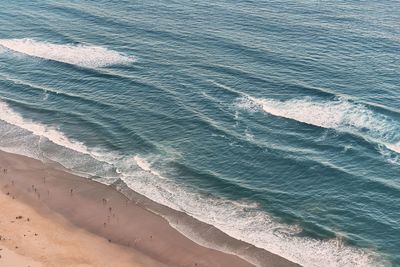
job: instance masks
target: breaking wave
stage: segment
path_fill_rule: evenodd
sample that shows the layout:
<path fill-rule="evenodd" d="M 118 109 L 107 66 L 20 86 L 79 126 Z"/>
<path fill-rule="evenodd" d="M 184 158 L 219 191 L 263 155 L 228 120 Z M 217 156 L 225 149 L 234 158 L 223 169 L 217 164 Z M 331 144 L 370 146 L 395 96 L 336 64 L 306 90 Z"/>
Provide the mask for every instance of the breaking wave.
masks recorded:
<path fill-rule="evenodd" d="M 238 105 L 239 107 L 254 111 L 260 110 L 274 116 L 281 117 L 297 121 L 302 123 L 349 133 L 359 136 L 368 141 L 382 145 L 393 152 L 400 153 L 400 123 L 384 115 L 373 111 L 364 105 L 355 103 L 344 99 L 330 100 L 329 101 L 317 100 L 310 98 L 295 99 L 283 101 L 268 99 L 261 99 L 248 96 L 240 98 Z"/>
<path fill-rule="evenodd" d="M 259 209 L 257 203 L 230 200 L 209 195 L 205 196 L 161 174 L 152 164 L 151 155 L 120 155 L 109 152 L 87 147 L 82 143 L 70 139 L 57 129 L 46 126 L 26 119 L 9 107 L 7 103 L 0 101 L 0 120 L 7 122 L 0 127 L 0 134 L 4 137 L 0 142 L 0 149 L 41 159 L 36 150 L 46 154 L 46 158 L 59 162 L 64 166 L 87 176 L 103 176 L 97 180 L 109 185 L 120 178 L 133 190 L 157 202 L 188 214 L 204 222 L 213 225 L 236 239 L 242 240 L 305 266 L 380 266 L 374 252 L 344 245 L 339 239 L 321 240 L 297 236 L 302 229 L 295 225 L 287 225 L 276 221 L 265 212 Z M 214 244 L 209 244 L 183 225 L 176 225 L 170 220 L 171 225 L 193 240 L 207 246 L 224 249 Z"/>
<path fill-rule="evenodd" d="M 67 148 L 83 154 L 89 154 L 87 147 L 83 144 L 79 142 L 68 139 L 64 134 L 54 127 L 50 127 L 43 125 L 39 123 L 33 122 L 22 117 L 21 115 L 10 108 L 6 102 L 0 101 L 0 119 L 8 123 L 24 129 L 30 132 L 35 135 L 44 137 L 56 144 Z"/>
<path fill-rule="evenodd" d="M 97 46 L 78 44 L 55 44 L 47 42 L 38 41 L 27 38 L 22 39 L 0 39 L 0 46 L 15 52 L 21 53 L 29 56 L 56 61 L 88 68 L 104 67 L 109 65 L 122 64 L 127 64 L 135 61 L 134 57 L 125 55 L 119 52 L 107 49 L 103 47 Z"/>

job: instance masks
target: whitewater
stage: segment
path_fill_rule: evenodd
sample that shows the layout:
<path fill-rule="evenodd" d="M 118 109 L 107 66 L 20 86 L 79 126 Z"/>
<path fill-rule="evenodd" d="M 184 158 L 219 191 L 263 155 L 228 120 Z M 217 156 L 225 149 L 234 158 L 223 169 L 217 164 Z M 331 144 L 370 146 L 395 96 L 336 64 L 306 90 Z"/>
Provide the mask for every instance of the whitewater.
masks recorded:
<path fill-rule="evenodd" d="M 103 2 L 98 6 L 86 0 L 72 2 L 67 0 L 34 2 L 3 0 L 0 12 L 0 149 L 32 157 L 56 166 L 58 162 L 71 172 L 108 185 L 123 184 L 148 198 L 216 227 L 227 234 L 306 266 L 400 266 L 400 227 L 400 90 L 398 3 L 366 0 L 362 3 L 329 1 L 258 1 L 234 3 L 230 1 L 144 1 L 133 4 L 126 1 Z M 227 249 L 220 244 L 209 244 L 190 229 L 167 218 L 174 227 L 196 242 L 222 250 Z"/>
<path fill-rule="evenodd" d="M 238 202 L 216 197 L 205 197 L 189 188 L 183 187 L 172 180 L 162 176 L 158 171 L 153 169 L 150 162 L 140 155 L 117 155 L 116 153 L 87 147 L 81 142 L 69 139 L 66 135 L 55 128 L 24 119 L 20 114 L 12 110 L 3 100 L 0 104 L 0 120 L 4 123 L 16 126 L 16 128 L 1 127 L 24 141 L 23 150 L 19 147 L 8 147 L 6 142 L 0 142 L 1 149 L 46 161 L 50 160 L 55 161 L 70 169 L 72 173 L 78 174 L 90 178 L 106 172 L 98 168 L 115 169 L 115 177 L 104 177 L 98 181 L 109 185 L 119 179 L 123 181 L 133 190 L 159 203 L 188 214 L 204 222 L 211 224 L 235 238 L 243 240 L 305 266 L 373 266 L 380 265 L 373 251 L 362 250 L 342 245 L 340 238 L 324 241 L 318 241 L 310 238 L 296 237 L 301 231 L 300 226 L 282 224 L 276 221 L 268 214 L 257 209 L 256 203 Z M 192 230 L 184 225 L 178 225 L 171 221 L 171 225 L 194 241 L 212 248 L 225 249 L 203 240 Z M 96 165 L 96 172 L 90 172 L 90 169 L 82 169 L 80 165 L 89 161 Z M 55 153 L 50 149 L 44 149 L 43 143 L 53 146 L 62 151 Z M 73 155 L 77 159 L 73 160 L 69 157 L 60 158 L 59 154 Z M 42 154 L 36 154 L 38 148 Z M 150 161 L 153 155 L 147 155 Z M 37 141 L 32 143 L 32 138 Z"/>
<path fill-rule="evenodd" d="M 28 38 L 24 38 L 22 39 L 0 39 L 0 46 L 1 46 L 11 51 L 46 60 L 51 60 L 88 68 L 104 67 L 104 66 L 116 64 L 126 64 L 134 62 L 135 58 L 103 47 L 83 44 L 55 44 L 36 40 Z"/>
<path fill-rule="evenodd" d="M 295 99 L 283 101 L 261 98 L 256 98 L 248 96 L 244 96 L 238 100 L 238 107 L 253 111 L 259 109 L 271 115 L 293 120 L 303 123 L 319 127 L 328 128 L 343 132 L 347 132 L 358 136 L 369 142 L 375 143 L 378 145 L 382 145 L 393 152 L 400 153 L 400 123 L 384 115 L 372 111 L 364 105 L 355 103 L 342 98 L 327 101 L 315 100 L 311 98 Z"/>

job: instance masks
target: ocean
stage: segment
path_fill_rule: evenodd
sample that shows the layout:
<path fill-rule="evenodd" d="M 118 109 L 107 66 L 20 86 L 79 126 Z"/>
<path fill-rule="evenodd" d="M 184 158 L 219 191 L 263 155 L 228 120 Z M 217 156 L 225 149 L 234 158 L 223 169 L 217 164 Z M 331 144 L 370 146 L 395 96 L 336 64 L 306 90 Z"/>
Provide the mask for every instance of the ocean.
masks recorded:
<path fill-rule="evenodd" d="M 203 0 L 126 1 L 53 0 L 31 1 L 2 0 L 0 4 L 0 149 L 36 158 L 46 162 L 58 162 L 74 173 L 108 184 L 123 181 L 132 189 L 159 203 L 184 212 L 223 231 L 231 236 L 272 252 L 304 266 L 400 266 L 400 2 L 388 0 L 343 1 L 317 0 L 236 1 L 232 0 L 207 1 Z"/>

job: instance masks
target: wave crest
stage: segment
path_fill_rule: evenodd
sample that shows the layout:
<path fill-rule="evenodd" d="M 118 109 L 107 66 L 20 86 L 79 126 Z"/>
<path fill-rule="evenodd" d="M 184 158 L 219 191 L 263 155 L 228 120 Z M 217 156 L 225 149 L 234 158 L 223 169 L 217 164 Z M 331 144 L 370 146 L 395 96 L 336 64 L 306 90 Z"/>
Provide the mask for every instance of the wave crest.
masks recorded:
<path fill-rule="evenodd" d="M 182 211 L 199 220 L 214 226 L 231 236 L 239 240 L 243 240 L 259 247 L 305 266 L 379 266 L 383 265 L 375 252 L 345 245 L 341 241 L 340 237 L 328 240 L 320 240 L 299 236 L 302 229 L 297 225 L 290 225 L 278 222 L 265 212 L 260 209 L 256 202 L 240 200 L 234 201 L 210 195 L 205 196 L 167 177 L 162 176 L 151 164 L 151 157 L 136 156 L 125 161 L 126 167 L 121 166 L 122 174 L 122 179 L 129 187 L 143 195 L 157 202 L 177 210 Z M 205 240 L 191 229 L 182 224 L 178 224 L 170 218 L 169 223 L 179 231 L 196 242 L 205 246 L 228 252 L 224 247 Z M 127 171 L 134 161 L 139 169 Z"/>
<path fill-rule="evenodd" d="M 246 96 L 241 98 L 238 104 L 240 108 L 243 108 L 252 111 L 256 111 L 261 110 L 271 115 L 286 118 L 307 124 L 354 134 L 368 141 L 382 145 L 393 152 L 400 153 L 400 134 L 400 123 L 395 121 L 384 115 L 375 112 L 364 105 L 354 103 L 344 99 L 331 100 L 329 101 L 315 100 L 311 98 L 295 99 L 283 101 Z"/>
<path fill-rule="evenodd" d="M 135 61 L 134 57 L 125 55 L 119 52 L 107 49 L 105 47 L 77 44 L 78 45 L 70 44 L 56 44 L 38 41 L 27 38 L 22 39 L 0 39 L 0 46 L 15 52 L 21 53 L 29 56 L 56 61 L 88 68 L 104 67 L 105 66 L 119 64 L 127 64 Z"/>
<path fill-rule="evenodd" d="M 87 147 L 83 144 L 79 142 L 70 140 L 61 132 L 55 128 L 42 125 L 42 124 L 30 121 L 24 118 L 19 114 L 10 108 L 7 103 L 0 101 L 0 119 L 10 124 L 26 130 L 34 134 L 34 135 L 41 136 L 46 138 L 52 142 L 63 147 L 66 147 L 77 152 L 85 154 L 89 154 Z"/>
<path fill-rule="evenodd" d="M 288 225 L 277 222 L 265 212 L 259 209 L 258 204 L 250 201 L 234 201 L 210 195 L 206 196 L 189 188 L 162 174 L 159 170 L 153 167 L 153 155 L 120 155 L 94 148 L 89 148 L 84 145 L 66 137 L 63 133 L 54 128 L 24 118 L 5 103 L 0 101 L 0 119 L 6 122 L 0 129 L 0 148 L 12 152 L 41 159 L 42 155 L 37 154 L 38 150 L 47 158 L 60 163 L 67 168 L 87 177 L 95 176 L 97 181 L 110 185 L 120 178 L 133 190 L 159 203 L 184 212 L 204 222 L 211 224 L 235 238 L 243 240 L 305 266 L 380 266 L 373 251 L 360 249 L 348 246 L 337 246 L 337 240 L 320 241 L 309 238 L 297 236 L 301 229 L 295 225 Z M 223 250 L 223 247 L 208 243 L 182 224 L 177 225 L 170 221 L 171 225 L 196 242 Z M 11 128 L 20 128 L 25 131 L 16 130 Z"/>

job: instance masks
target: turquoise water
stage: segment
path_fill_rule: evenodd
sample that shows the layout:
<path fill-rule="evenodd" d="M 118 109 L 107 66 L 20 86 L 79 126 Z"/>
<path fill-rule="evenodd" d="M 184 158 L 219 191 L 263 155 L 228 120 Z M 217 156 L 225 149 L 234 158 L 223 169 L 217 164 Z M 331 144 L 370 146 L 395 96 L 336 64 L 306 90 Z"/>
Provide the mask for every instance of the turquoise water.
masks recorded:
<path fill-rule="evenodd" d="M 156 201 L 187 213 L 224 231 L 232 236 L 273 252 L 305 266 L 400 266 L 400 3 L 396 1 L 235 1 L 229 0 L 211 1 L 21 1 L 2 0 L 0 13 L 0 148 L 44 160 L 58 161 L 73 171 L 108 184 L 122 179 L 129 187 Z"/>

